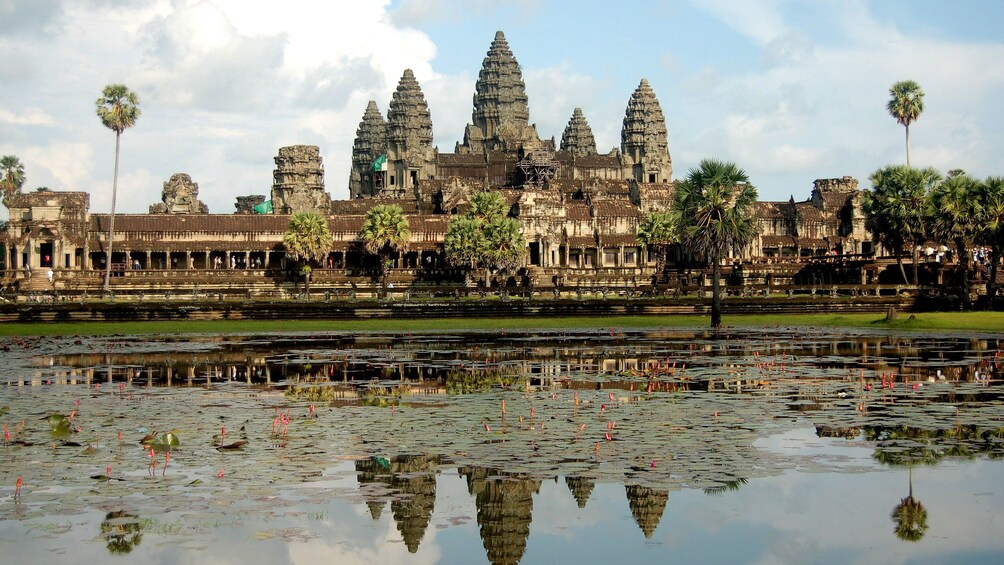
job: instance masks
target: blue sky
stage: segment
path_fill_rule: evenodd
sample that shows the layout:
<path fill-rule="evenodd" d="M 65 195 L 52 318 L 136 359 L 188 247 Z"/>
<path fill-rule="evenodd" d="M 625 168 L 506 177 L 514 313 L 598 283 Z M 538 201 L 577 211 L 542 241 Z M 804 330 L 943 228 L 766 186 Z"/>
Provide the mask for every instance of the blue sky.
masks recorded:
<path fill-rule="evenodd" d="M 200 186 L 200 197 L 214 213 L 231 213 L 236 195 L 268 194 L 278 147 L 299 143 L 318 144 L 325 162 L 327 191 L 336 199 L 346 198 L 351 144 L 368 99 L 375 100 L 383 113 L 404 68 L 413 68 L 431 108 L 436 145 L 451 152 L 471 117 L 471 100 L 478 71 L 496 30 L 503 30 L 524 73 L 532 121 L 543 138 L 559 138 L 575 106 L 583 109 L 602 152 L 618 146 L 623 110 L 642 77 L 650 80 L 666 116 L 675 179 L 706 157 L 732 160 L 745 169 L 765 200 L 806 199 L 814 179 L 852 175 L 866 188 L 868 175 L 881 166 L 905 161 L 904 130 L 885 111 L 889 85 L 901 79 L 915 79 L 926 91 L 924 114 L 911 128 L 911 160 L 916 165 L 964 169 L 976 176 L 1003 175 L 1004 118 L 998 107 L 1004 98 L 1004 3 L 993 1 L 878 0 L 874 1 L 699 0 L 681 1 L 418 0 L 313 2 L 306 0 L 0 0 L 0 154 L 15 154 L 25 162 L 28 191 L 38 186 L 90 192 L 92 212 L 109 210 L 114 137 L 95 117 L 93 104 L 105 84 L 122 81 L 140 95 L 143 113 L 135 128 L 125 132 L 118 210 L 140 213 L 159 200 L 163 182 L 176 172 L 188 172 Z"/>

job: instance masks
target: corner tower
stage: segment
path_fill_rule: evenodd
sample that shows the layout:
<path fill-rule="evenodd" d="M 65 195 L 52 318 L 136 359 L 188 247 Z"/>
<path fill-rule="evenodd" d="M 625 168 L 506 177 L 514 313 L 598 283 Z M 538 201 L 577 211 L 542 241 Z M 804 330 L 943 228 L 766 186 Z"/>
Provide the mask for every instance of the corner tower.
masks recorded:
<path fill-rule="evenodd" d="M 641 183 L 669 183 L 672 179 L 672 166 L 668 146 L 668 136 L 664 115 L 657 99 L 647 80 L 643 78 L 629 100 L 624 117 L 621 138 L 622 163 L 624 178 L 631 179 Z"/>
<path fill-rule="evenodd" d="M 431 116 L 428 105 L 412 70 L 406 69 L 390 102 L 387 123 L 387 163 L 386 180 L 381 193 L 395 197 L 404 197 L 408 189 L 414 190 L 419 180 L 433 177 L 436 172 L 436 158 L 433 146 L 433 134 Z"/>
<path fill-rule="evenodd" d="M 357 130 L 352 152 L 352 160 L 349 184 L 349 191 L 352 198 L 363 196 L 374 196 L 382 188 L 383 176 L 381 172 L 386 161 L 387 137 L 387 125 L 382 116 L 375 101 L 370 100 Z"/>

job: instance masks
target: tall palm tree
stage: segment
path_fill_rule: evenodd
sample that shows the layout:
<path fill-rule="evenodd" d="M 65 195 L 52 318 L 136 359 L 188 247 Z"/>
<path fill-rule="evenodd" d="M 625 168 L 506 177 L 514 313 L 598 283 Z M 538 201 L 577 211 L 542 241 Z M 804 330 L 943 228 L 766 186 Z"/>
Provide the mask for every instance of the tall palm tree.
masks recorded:
<path fill-rule="evenodd" d="M 322 262 L 331 248 L 333 239 L 327 219 L 313 210 L 291 214 L 283 240 L 286 255 L 296 261 L 301 261 L 305 263 L 302 270 L 305 278 L 305 291 L 309 297 L 311 267 L 310 263 L 318 263 Z"/>
<path fill-rule="evenodd" d="M 103 289 L 107 294 L 109 288 L 114 230 L 115 212 L 120 152 L 120 138 L 122 133 L 135 124 L 141 113 L 137 95 L 122 84 L 110 84 L 103 89 L 101 97 L 96 100 L 95 105 L 97 114 L 104 126 L 115 132 L 116 136 L 112 199 L 109 221 L 106 256 L 106 270 Z"/>
<path fill-rule="evenodd" d="M 921 503 L 913 497 L 912 490 L 912 465 L 909 470 L 909 496 L 902 499 L 894 509 L 891 517 L 896 525 L 894 532 L 903 541 L 917 542 L 922 538 L 928 529 L 927 518 L 927 511 Z"/>
<path fill-rule="evenodd" d="M 969 276 L 971 268 L 970 252 L 984 224 L 982 220 L 984 211 L 980 201 L 981 183 L 967 175 L 963 174 L 946 179 L 935 187 L 930 194 L 929 213 L 932 219 L 931 224 L 932 235 L 936 240 L 953 243 L 956 251 L 957 271 L 962 292 L 962 307 L 968 310 L 970 293 Z"/>
<path fill-rule="evenodd" d="M 713 277 L 711 327 L 721 326 L 721 259 L 731 250 L 738 250 L 748 245 L 757 232 L 752 209 L 757 199 L 757 190 L 750 184 L 747 174 L 732 162 L 724 162 L 712 159 L 702 160 L 698 167 L 690 170 L 686 179 L 678 184 L 673 207 L 674 218 L 680 227 L 681 241 L 694 252 L 704 255 L 711 264 Z"/>
<path fill-rule="evenodd" d="M 994 303 L 993 299 L 997 293 L 996 280 L 999 266 L 1004 255 L 1004 177 L 989 177 L 983 182 L 980 200 L 983 211 L 982 227 L 978 242 L 990 248 L 990 270 L 987 291 L 991 307 Z"/>
<path fill-rule="evenodd" d="M 639 243 L 653 250 L 656 255 L 656 280 L 660 279 L 664 271 L 668 249 L 672 244 L 679 243 L 679 233 L 673 214 L 668 212 L 652 212 L 644 217 L 639 224 L 637 231 L 637 239 Z"/>
<path fill-rule="evenodd" d="M 919 85 L 911 79 L 894 83 L 890 89 L 891 98 L 887 104 L 887 111 L 906 129 L 906 165 L 910 167 L 909 125 L 917 119 L 924 109 L 923 102 L 924 93 Z"/>
<path fill-rule="evenodd" d="M 410 228 L 409 223 L 400 206 L 387 204 L 373 206 L 366 214 L 360 231 L 359 236 L 368 252 L 379 255 L 380 259 L 380 271 L 383 296 L 386 296 L 386 285 L 389 257 L 392 252 L 406 250 L 410 239 Z"/>
<path fill-rule="evenodd" d="M 25 181 L 25 174 L 24 167 L 19 158 L 13 155 L 5 155 L 0 160 L 0 189 L 2 189 L 4 205 L 7 205 L 9 196 L 20 193 Z"/>
<path fill-rule="evenodd" d="M 864 192 L 862 206 L 865 217 L 865 226 L 872 234 L 873 240 L 896 254 L 896 258 L 904 283 L 909 283 L 902 260 L 902 251 L 908 246 L 911 251 L 913 268 L 912 284 L 918 284 L 918 246 L 923 244 L 929 234 L 928 197 L 941 180 L 940 174 L 933 168 L 915 169 L 905 166 L 893 165 L 875 171 L 870 178 L 874 190 Z"/>

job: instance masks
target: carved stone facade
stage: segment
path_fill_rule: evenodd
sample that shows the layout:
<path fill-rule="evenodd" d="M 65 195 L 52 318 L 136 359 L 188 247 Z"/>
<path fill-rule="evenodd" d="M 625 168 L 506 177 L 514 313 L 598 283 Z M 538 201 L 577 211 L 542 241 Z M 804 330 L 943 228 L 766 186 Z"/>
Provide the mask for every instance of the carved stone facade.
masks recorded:
<path fill-rule="evenodd" d="M 296 145 L 280 148 L 275 160 L 274 181 L 271 194 L 272 205 L 275 213 L 290 214 L 305 211 L 316 211 L 320 213 L 326 213 L 330 207 L 330 197 L 324 190 L 324 172 L 319 147 L 307 145 Z"/>
<path fill-rule="evenodd" d="M 193 182 L 190 176 L 184 173 L 176 173 L 167 181 L 163 184 L 162 197 L 162 202 L 150 206 L 149 213 L 154 214 L 208 214 L 208 206 L 198 199 L 199 188 L 197 183 Z"/>

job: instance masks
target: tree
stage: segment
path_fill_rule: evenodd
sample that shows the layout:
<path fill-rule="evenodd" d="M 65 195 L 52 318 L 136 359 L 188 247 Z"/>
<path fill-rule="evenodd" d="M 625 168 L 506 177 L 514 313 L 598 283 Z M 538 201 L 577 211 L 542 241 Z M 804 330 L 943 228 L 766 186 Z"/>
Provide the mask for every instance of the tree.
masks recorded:
<path fill-rule="evenodd" d="M 929 233 L 928 198 L 933 189 L 942 179 L 934 168 L 916 169 L 893 165 L 875 171 L 870 178 L 874 190 L 863 192 L 862 207 L 865 217 L 865 227 L 872 233 L 873 241 L 879 243 L 895 254 L 904 283 L 909 283 L 902 260 L 902 252 L 906 247 L 910 247 L 913 267 L 912 284 L 918 284 L 918 256 L 917 247 L 923 244 Z"/>
<path fill-rule="evenodd" d="M 515 219 L 508 216 L 508 205 L 502 196 L 496 192 L 483 191 L 473 194 L 470 199 L 470 207 L 464 215 L 453 218 L 449 222 L 444 240 L 444 249 L 448 261 L 455 265 L 466 267 L 468 271 L 468 283 L 470 279 L 470 272 L 479 268 L 485 269 L 486 284 L 495 273 L 509 271 L 518 266 L 526 253 L 526 243 L 520 231 L 519 222 Z"/>
<path fill-rule="evenodd" d="M 301 270 L 305 280 L 305 291 L 309 297 L 309 284 L 312 268 L 310 263 L 321 263 L 331 248 L 333 239 L 329 228 L 327 219 L 314 211 L 303 211 L 291 215 L 283 239 L 286 255 L 295 261 L 305 262 Z"/>
<path fill-rule="evenodd" d="M 906 135 L 906 166 L 910 167 L 909 125 L 917 119 L 924 109 L 923 102 L 924 93 L 916 82 L 909 80 L 894 83 L 889 91 L 891 98 L 887 104 L 887 110 L 899 123 L 905 127 Z"/>
<path fill-rule="evenodd" d="M 656 255 L 656 281 L 662 276 L 665 266 L 667 253 L 670 246 L 679 242 L 679 234 L 673 214 L 668 212 L 652 212 L 644 217 L 639 224 L 637 232 L 637 239 L 639 243 L 646 246 L 654 251 Z"/>
<path fill-rule="evenodd" d="M 677 185 L 677 191 L 673 206 L 674 217 L 679 226 L 682 243 L 696 253 L 704 255 L 711 264 L 713 277 L 711 327 L 721 326 L 721 260 L 727 252 L 745 247 L 757 233 L 752 209 L 757 199 L 757 191 L 750 183 L 746 173 L 733 163 L 707 159 L 702 161 L 697 168 L 690 170 L 686 179 Z"/>
<path fill-rule="evenodd" d="M 0 187 L 3 193 L 3 202 L 5 206 L 8 205 L 8 200 L 10 196 L 21 193 L 25 180 L 25 174 L 24 167 L 19 158 L 13 155 L 5 155 L 0 160 Z"/>
<path fill-rule="evenodd" d="M 113 84 L 105 86 L 101 97 L 95 101 L 96 111 L 104 126 L 114 131 L 116 135 L 113 185 L 106 251 L 106 270 L 103 289 L 108 293 L 112 258 L 116 199 L 120 152 L 120 137 L 123 132 L 134 125 L 141 114 L 137 95 L 122 84 Z"/>
<path fill-rule="evenodd" d="M 409 223 L 400 206 L 385 204 L 373 206 L 366 214 L 364 221 L 359 233 L 359 238 L 363 241 L 365 249 L 370 253 L 377 254 L 380 259 L 380 270 L 382 293 L 386 297 L 386 285 L 389 257 L 392 252 L 406 250 L 410 239 L 410 230 Z"/>
<path fill-rule="evenodd" d="M 980 203 L 983 213 L 978 243 L 990 247 L 990 268 L 987 292 L 992 307 L 994 303 L 993 299 L 997 293 L 996 282 L 997 275 L 1001 261 L 1004 256 L 1004 177 L 988 177 L 984 182 L 981 189 Z"/>
<path fill-rule="evenodd" d="M 898 538 L 904 541 L 916 542 L 922 539 L 928 528 L 927 519 L 927 512 L 923 505 L 912 496 L 912 465 L 909 470 L 909 492 L 908 497 L 902 499 L 894 509 L 891 517 L 896 525 L 894 532 Z"/>
<path fill-rule="evenodd" d="M 956 255 L 957 272 L 962 293 L 962 307 L 968 309 L 970 298 L 969 274 L 971 269 L 970 251 L 983 225 L 983 208 L 980 202 L 981 183 L 967 175 L 960 175 L 946 179 L 935 187 L 930 194 L 928 214 L 931 218 L 931 233 L 935 240 L 954 243 Z"/>

